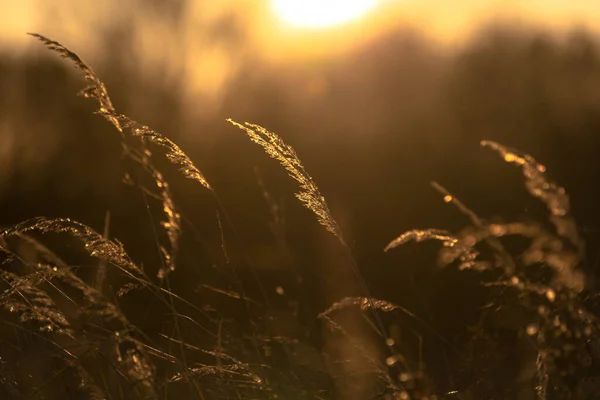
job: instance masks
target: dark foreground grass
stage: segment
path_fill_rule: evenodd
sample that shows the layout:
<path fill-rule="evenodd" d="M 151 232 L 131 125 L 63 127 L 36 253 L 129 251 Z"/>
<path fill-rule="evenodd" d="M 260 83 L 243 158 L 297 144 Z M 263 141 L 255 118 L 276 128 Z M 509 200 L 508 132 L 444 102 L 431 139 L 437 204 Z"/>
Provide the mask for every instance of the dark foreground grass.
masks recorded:
<path fill-rule="evenodd" d="M 233 266 L 226 274 L 229 284 L 224 288 L 198 281 L 207 291 L 234 301 L 234 310 L 203 304 L 172 290 L 171 275 L 187 273 L 176 269 L 183 229 L 182 220 L 166 177 L 156 166 L 156 157 L 164 157 L 215 199 L 223 224 L 236 231 L 215 190 L 193 161 L 170 139 L 116 111 L 104 84 L 80 57 L 59 43 L 37 34 L 31 34 L 77 67 L 89 85 L 80 94 L 98 103 L 96 113 L 109 122 L 120 136 L 124 156 L 135 165 L 136 175 L 126 181 L 140 189 L 149 208 L 159 208 L 163 217 L 153 223 L 156 248 L 162 258 L 160 269 L 152 273 L 129 256 L 125 244 L 84 224 L 65 218 L 34 218 L 0 231 L 2 327 L 0 331 L 0 398 L 24 398 L 157 399 L 161 398 L 236 399 L 486 399 L 600 399 L 600 387 L 596 382 L 599 352 L 597 318 L 590 306 L 596 298 L 580 268 L 585 252 L 584 242 L 570 213 L 569 199 L 563 188 L 547 179 L 545 167 L 528 155 L 493 142 L 481 143 L 522 170 L 527 191 L 548 206 L 549 221 L 490 221 L 478 216 L 444 187 L 433 182 L 444 201 L 458 207 L 470 224 L 458 233 L 437 229 L 417 229 L 402 234 L 381 247 L 386 253 L 407 242 L 431 240 L 442 242 L 437 261 L 442 268 L 457 268 L 467 274 L 477 274 L 490 298 L 470 332 L 466 347 L 455 350 L 462 355 L 454 388 L 437 383 L 415 354 L 390 327 L 412 318 L 431 331 L 427 323 L 401 306 L 372 296 L 340 228 L 318 187 L 291 146 L 276 134 L 256 124 L 232 122 L 283 166 L 299 186 L 296 197 L 338 241 L 362 295 L 343 298 L 321 313 L 308 317 L 320 320 L 326 344 L 319 346 L 297 332 L 271 328 L 301 322 L 297 309 L 282 312 L 273 306 L 256 270 L 247 258 L 245 268 L 253 272 L 251 280 L 262 296 L 258 301 L 247 294 L 248 280 Z M 129 303 L 144 299 L 156 309 L 156 315 L 163 318 L 154 329 L 139 328 Z M 507 368 L 502 361 L 506 342 L 500 335 L 507 330 L 515 334 L 511 345 L 523 354 L 519 363 Z M 498 315 L 509 312 L 508 322 L 498 324 Z"/>

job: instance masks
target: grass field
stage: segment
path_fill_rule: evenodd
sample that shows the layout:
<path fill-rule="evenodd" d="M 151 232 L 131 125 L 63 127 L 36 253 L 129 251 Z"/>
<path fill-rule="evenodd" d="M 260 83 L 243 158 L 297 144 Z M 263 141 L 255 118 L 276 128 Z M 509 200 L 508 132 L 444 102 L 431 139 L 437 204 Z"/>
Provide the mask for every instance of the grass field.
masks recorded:
<path fill-rule="evenodd" d="M 283 167 L 296 187 L 296 198 L 306 209 L 304 213 L 333 238 L 329 246 L 343 258 L 345 273 L 355 285 L 327 308 L 315 313 L 310 306 L 313 293 L 303 286 L 302 274 L 294 267 L 285 271 L 290 283 L 274 286 L 250 256 L 220 195 L 195 162 L 170 138 L 117 111 L 102 80 L 78 55 L 57 42 L 37 34 L 31 35 L 75 67 L 87 83 L 79 95 L 95 103 L 95 112 L 113 127 L 132 172 L 125 174 L 124 182 L 142 195 L 148 215 L 147 229 L 154 242 L 148 245 L 147 252 L 157 254 L 161 261 L 157 269 L 148 268 L 128 254 L 128 245 L 110 234 L 114 218 L 107 214 L 104 226 L 96 229 L 68 218 L 36 217 L 0 230 L 3 327 L 0 331 L 0 398 L 189 399 L 372 399 L 600 399 L 598 322 L 594 307 L 596 294 L 581 267 L 587 249 L 564 188 L 547 176 L 546 168 L 530 155 L 492 141 L 481 141 L 483 149 L 521 172 L 526 191 L 547 208 L 547 220 L 508 220 L 478 216 L 468 205 L 439 183 L 431 183 L 442 201 L 456 208 L 464 217 L 466 227 L 456 232 L 433 228 L 399 232 L 380 247 L 391 254 L 407 242 L 434 241 L 439 270 L 459 270 L 466 281 L 475 281 L 483 303 L 460 348 L 441 333 L 425 318 L 373 294 L 349 240 L 301 157 L 281 136 L 257 124 L 227 120 L 273 159 L 272 168 Z M 214 201 L 220 234 L 219 258 L 226 260 L 226 268 L 206 265 L 193 272 L 180 267 L 180 259 L 190 260 L 198 248 L 181 239 L 190 231 L 170 184 L 171 176 L 162 170 L 170 164 Z M 443 342 L 456 374 L 452 387 L 438 382 L 434 360 L 442 355 L 423 338 L 433 336 Z M 269 212 L 269 226 L 281 249 L 289 254 L 281 210 L 263 185 L 262 190 Z M 202 292 L 186 290 L 182 282 L 202 288 Z M 151 323 L 138 324 L 142 312 Z M 459 303 L 463 294 L 460 287 L 456 294 Z"/>

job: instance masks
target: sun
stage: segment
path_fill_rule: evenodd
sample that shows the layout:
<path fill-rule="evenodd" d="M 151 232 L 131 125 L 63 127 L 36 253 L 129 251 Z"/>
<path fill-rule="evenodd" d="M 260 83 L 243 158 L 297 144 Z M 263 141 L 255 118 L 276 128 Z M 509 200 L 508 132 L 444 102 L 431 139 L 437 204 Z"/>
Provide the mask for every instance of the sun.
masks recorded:
<path fill-rule="evenodd" d="M 321 29 L 344 23 L 358 18 L 370 11 L 380 0 L 271 0 L 273 10 L 278 17 L 288 24 L 298 27 L 314 29 Z"/>

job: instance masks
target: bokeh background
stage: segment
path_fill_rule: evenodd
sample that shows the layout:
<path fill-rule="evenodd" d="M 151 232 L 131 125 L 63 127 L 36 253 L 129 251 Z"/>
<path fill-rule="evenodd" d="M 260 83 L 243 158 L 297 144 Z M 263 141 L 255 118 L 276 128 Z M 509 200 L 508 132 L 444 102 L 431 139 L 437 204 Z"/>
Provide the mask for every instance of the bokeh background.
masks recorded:
<path fill-rule="evenodd" d="M 118 132 L 93 112 L 92 102 L 74 96 L 84 83 L 78 72 L 24 33 L 37 31 L 75 50 L 104 80 L 117 110 L 175 140 L 193 160 L 215 188 L 236 230 L 222 223 L 213 197 L 198 185 L 181 178 L 172 166 L 158 162 L 172 184 L 175 200 L 185 218 L 182 254 L 173 280 L 201 302 L 204 271 L 237 264 L 243 271 L 250 258 L 266 290 L 277 300 L 276 286 L 293 287 L 298 272 L 304 280 L 303 292 L 314 315 L 342 297 L 360 293 L 335 241 L 294 198 L 295 185 L 280 167 L 224 119 L 255 122 L 279 134 L 293 146 L 326 197 L 349 242 L 368 285 L 377 296 L 403 305 L 451 340 L 462 335 L 466 324 L 474 322 L 483 298 L 473 278 L 435 268 L 435 245 L 411 245 L 386 255 L 382 248 L 400 233 L 413 228 L 457 229 L 469 222 L 429 185 L 437 180 L 480 215 L 514 219 L 545 219 L 545 207 L 527 194 L 519 171 L 479 144 L 485 138 L 530 153 L 548 167 L 549 175 L 570 193 L 574 215 L 589 246 L 584 265 L 590 287 L 595 286 L 600 242 L 600 210 L 598 203 L 600 132 L 600 6 L 593 1 L 462 1 L 426 0 L 382 1 L 368 13 L 348 23 L 317 29 L 294 27 L 277 16 L 268 1 L 63 1 L 57 2 L 0 0 L 0 225 L 5 226 L 33 216 L 71 217 L 102 231 L 109 210 L 111 236 L 121 239 L 135 260 L 151 268 L 159 268 L 152 229 L 141 193 L 121 182 L 127 168 L 121 156 Z M 439 337 L 415 324 L 434 354 L 442 354 Z M 430 364 L 435 376 L 452 377 L 451 361 Z M 271 228 L 274 205 L 282 219 L 283 236 L 277 237 Z M 153 326 L 152 315 L 141 314 L 138 323 Z M 452 389 L 451 378 L 440 384 Z"/>

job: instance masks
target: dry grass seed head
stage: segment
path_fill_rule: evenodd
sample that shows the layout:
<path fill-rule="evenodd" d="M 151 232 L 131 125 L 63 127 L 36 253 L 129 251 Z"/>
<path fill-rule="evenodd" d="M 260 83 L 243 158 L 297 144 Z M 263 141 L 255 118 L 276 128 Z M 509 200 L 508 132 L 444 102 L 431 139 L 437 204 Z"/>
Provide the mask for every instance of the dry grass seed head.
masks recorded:
<path fill-rule="evenodd" d="M 53 219 L 41 217 L 37 217 L 22 222 L 4 230 L 0 231 L 0 237 L 26 233 L 33 231 L 44 233 L 66 233 L 77 239 L 84 244 L 84 248 L 89 255 L 96 258 L 103 258 L 124 271 L 136 275 L 142 275 L 143 272 L 140 267 L 133 263 L 125 251 L 122 244 L 118 242 L 109 240 L 91 228 L 83 224 L 67 218 L 57 218 Z"/>
<path fill-rule="evenodd" d="M 447 263 L 453 262 L 456 258 L 461 260 L 460 269 L 471 269 L 482 270 L 490 268 L 487 263 L 476 261 L 479 254 L 472 246 L 466 243 L 450 233 L 444 230 L 434 229 L 427 229 L 423 230 L 411 230 L 406 232 L 390 242 L 383 250 L 386 252 L 410 241 L 422 242 L 428 240 L 435 240 L 442 241 L 445 248 L 448 252 L 449 258 Z"/>
<path fill-rule="evenodd" d="M 62 57 L 71 60 L 82 73 L 91 86 L 83 91 L 84 97 L 92 98 L 98 101 L 100 107 L 98 113 L 104 117 L 114 125 L 120 132 L 124 128 L 129 128 L 134 136 L 145 138 L 158 145 L 167 149 L 167 158 L 173 163 L 179 166 L 182 172 L 185 176 L 198 182 L 208 189 L 211 188 L 204 177 L 185 153 L 173 142 L 163 135 L 139 123 L 124 115 L 116 113 L 104 84 L 96 75 L 92 69 L 76 54 L 58 42 L 49 39 L 39 34 L 31 33 L 31 35 L 39 39 L 51 50 L 55 51 Z"/>
<path fill-rule="evenodd" d="M 133 136 L 148 140 L 157 145 L 167 149 L 166 156 L 170 162 L 178 166 L 183 175 L 199 183 L 207 189 L 212 190 L 207 180 L 186 154 L 171 140 L 159 133 L 135 121 L 124 115 L 117 113 L 111 101 L 105 86 L 90 67 L 76 54 L 61 44 L 38 34 L 29 34 L 39 39 L 51 50 L 55 51 L 62 57 L 72 61 L 83 74 L 90 85 L 79 93 L 84 97 L 96 100 L 99 106 L 98 113 L 108 121 L 123 135 L 123 128 L 129 128 Z M 178 244 L 181 228 L 179 215 L 175 208 L 171 194 L 162 175 L 152 164 L 145 154 L 149 154 L 142 140 L 144 156 L 140 157 L 135 156 L 135 152 L 122 140 L 122 144 L 125 154 L 138 163 L 153 176 L 157 185 L 163 189 L 161 193 L 163 205 L 163 210 L 167 216 L 167 221 L 161 224 L 166 231 L 169 239 L 170 250 L 161 245 L 161 250 L 166 264 L 161 267 L 158 274 L 159 278 L 163 278 L 169 272 L 175 270 L 175 258 L 178 251 Z"/>
<path fill-rule="evenodd" d="M 0 270 L 0 277 L 9 287 L 0 298 L 0 305 L 10 312 L 18 314 L 20 322 L 24 323 L 33 321 L 37 323 L 39 331 L 54 332 L 60 333 L 74 338 L 74 334 L 66 317 L 58 308 L 53 299 L 42 289 L 37 286 L 47 280 L 51 279 L 51 271 L 29 274 L 25 276 L 20 276 L 4 270 Z"/>
<path fill-rule="evenodd" d="M 40 258 L 41 262 L 32 267 L 35 269 L 52 270 L 52 277 L 60 281 L 66 285 L 80 292 L 85 302 L 84 311 L 93 310 L 94 313 L 109 321 L 117 321 L 124 329 L 130 326 L 129 321 L 116 305 L 107 299 L 99 289 L 86 283 L 79 277 L 75 273 L 61 258 L 44 245 L 32 237 L 22 233 L 16 235 L 25 243 L 32 246 L 32 248 Z M 17 255 L 11 252 L 7 249 L 4 250 L 11 253 L 15 258 L 20 259 Z M 142 286 L 139 282 L 131 285 Z"/>
<path fill-rule="evenodd" d="M 178 145 L 165 136 L 150 128 L 137 122 L 125 115 L 109 111 L 100 110 L 99 113 L 111 119 L 117 120 L 124 129 L 129 129 L 133 136 L 135 136 L 146 139 L 155 144 L 166 149 L 166 157 L 170 162 L 179 167 L 180 172 L 186 177 L 199 183 L 206 188 L 210 190 L 212 189 L 205 177 Z"/>
<path fill-rule="evenodd" d="M 400 310 L 409 315 L 414 317 L 414 314 L 402 307 L 387 301 L 379 299 L 362 297 L 347 297 L 335 303 L 332 306 L 318 315 L 319 318 L 323 318 L 327 317 L 334 312 L 350 307 L 358 306 L 363 311 L 374 308 L 386 312 L 390 312 Z"/>
<path fill-rule="evenodd" d="M 276 159 L 287 171 L 290 177 L 298 182 L 300 189 L 296 194 L 296 196 L 306 208 L 310 209 L 317 217 L 318 222 L 345 244 L 341 230 L 332 216 L 325 198 L 321 194 L 316 184 L 310 175 L 306 171 L 304 167 L 293 148 L 285 143 L 282 138 L 275 134 L 258 125 L 246 122 L 243 124 L 238 123 L 228 118 L 227 121 L 246 132 L 249 137 L 254 143 L 259 144 L 270 157 Z"/>
<path fill-rule="evenodd" d="M 110 111 L 115 111 L 104 84 L 97 76 L 93 70 L 75 53 L 71 51 L 60 43 L 52 40 L 42 35 L 35 33 L 30 33 L 28 34 L 38 39 L 45 44 L 47 48 L 58 53 L 61 57 L 72 61 L 75 65 L 82 73 L 90 85 L 79 93 L 87 98 L 93 98 L 97 100 L 101 109 L 104 109 Z"/>
<path fill-rule="evenodd" d="M 527 189 L 531 195 L 538 198 L 545 203 L 551 215 L 550 219 L 555 226 L 559 235 L 569 240 L 578 250 L 581 255 L 584 250 L 584 244 L 583 240 L 580 236 L 574 220 L 569 216 L 570 212 L 570 203 L 569 198 L 564 188 L 552 182 L 548 181 L 545 175 L 546 171 L 546 167 L 538 162 L 530 155 L 517 150 L 508 148 L 502 145 L 492 141 L 482 141 L 481 145 L 492 149 L 499 153 L 506 162 L 513 163 L 521 167 L 525 180 L 525 184 Z"/>

